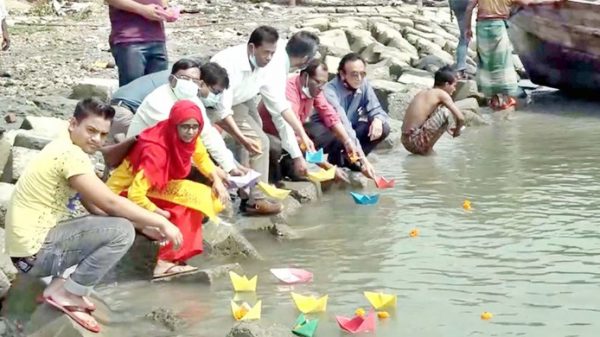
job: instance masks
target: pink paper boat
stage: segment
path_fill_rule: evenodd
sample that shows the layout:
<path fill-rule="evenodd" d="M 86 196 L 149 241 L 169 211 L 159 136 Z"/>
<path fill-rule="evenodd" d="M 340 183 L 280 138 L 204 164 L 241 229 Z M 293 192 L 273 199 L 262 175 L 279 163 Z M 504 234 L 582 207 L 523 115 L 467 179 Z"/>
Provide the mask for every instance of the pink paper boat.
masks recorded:
<path fill-rule="evenodd" d="M 367 315 L 363 317 L 359 316 L 355 316 L 351 318 L 340 316 L 336 316 L 336 319 L 341 329 L 351 333 L 356 333 L 365 332 L 369 331 L 374 332 L 376 328 L 376 313 L 371 309 Z"/>
<path fill-rule="evenodd" d="M 313 274 L 310 272 L 303 269 L 293 268 L 272 268 L 270 270 L 273 275 L 281 281 L 287 284 L 302 283 L 311 282 L 313 278 Z"/>
<path fill-rule="evenodd" d="M 180 8 L 177 6 L 173 7 L 169 7 L 160 11 L 160 15 L 164 17 L 164 19 L 168 22 L 174 22 L 178 20 L 180 16 Z"/>

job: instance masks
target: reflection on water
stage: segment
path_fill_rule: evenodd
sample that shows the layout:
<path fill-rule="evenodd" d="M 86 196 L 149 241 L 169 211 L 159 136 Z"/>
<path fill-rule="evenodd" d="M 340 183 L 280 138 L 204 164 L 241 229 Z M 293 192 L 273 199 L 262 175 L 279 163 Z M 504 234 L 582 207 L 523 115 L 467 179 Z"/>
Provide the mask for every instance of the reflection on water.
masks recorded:
<path fill-rule="evenodd" d="M 300 240 L 281 242 L 262 233 L 253 240 L 266 261 L 243 263 L 246 273 L 259 273 L 259 286 L 255 297 L 247 298 L 251 303 L 260 298 L 263 302 L 263 321 L 280 323 L 291 327 L 298 314 L 289 295 L 290 290 L 305 294 L 329 294 L 328 311 L 322 314 L 317 336 L 344 336 L 335 323 L 334 315 L 351 315 L 356 308 L 369 305 L 361 293 L 366 290 L 379 290 L 398 294 L 398 307 L 389 319 L 379 321 L 377 336 L 437 336 L 596 336 L 600 329 L 600 151 L 598 147 L 600 123 L 599 113 L 541 114 L 537 112 L 519 113 L 514 120 L 466 130 L 463 137 L 453 140 L 445 135 L 436 148 L 437 155 L 425 158 L 410 156 L 402 149 L 390 154 L 379 155 L 378 167 L 386 177 L 396 179 L 396 188 L 382 192 L 381 201 L 374 207 L 356 207 L 350 196 L 343 193 L 325 195 L 322 202 L 305 208 L 289 222 L 305 237 Z M 141 316 L 155 306 L 172 307 L 188 325 L 175 334 L 182 336 L 225 336 L 233 324 L 228 303 L 234 295 L 226 278 L 211 287 L 193 284 L 167 283 L 105 290 L 111 302 L 120 312 L 112 329 L 130 331 L 134 336 L 165 336 L 176 335 L 161 327 L 144 321 Z M 309 269 L 315 273 L 314 283 L 296 286 L 279 285 L 267 269 L 282 266 L 294 266 Z M 491 321 L 482 321 L 479 316 L 484 310 L 495 314 Z M 464 199 L 472 200 L 473 211 L 467 212 L 461 207 Z M 411 239 L 408 234 L 412 228 L 419 228 L 420 236 Z"/>

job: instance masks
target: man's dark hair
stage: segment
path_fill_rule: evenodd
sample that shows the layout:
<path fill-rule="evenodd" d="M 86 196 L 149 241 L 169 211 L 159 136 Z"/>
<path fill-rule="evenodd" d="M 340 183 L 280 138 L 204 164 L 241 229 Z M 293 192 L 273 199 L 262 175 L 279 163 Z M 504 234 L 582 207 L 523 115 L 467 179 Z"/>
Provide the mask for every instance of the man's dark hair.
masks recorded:
<path fill-rule="evenodd" d="M 172 67 L 171 73 L 172 75 L 176 73 L 181 70 L 186 70 L 192 68 L 200 68 L 200 65 L 196 61 L 192 59 L 183 58 L 174 63 Z"/>
<path fill-rule="evenodd" d="M 307 73 L 309 77 L 314 77 L 318 68 L 321 67 L 326 71 L 328 71 L 328 67 L 325 63 L 318 59 L 312 59 L 307 65 L 305 69 L 303 69 L 300 73 L 301 75 Z"/>
<path fill-rule="evenodd" d="M 288 56 L 301 58 L 307 56 L 312 57 L 316 54 L 319 43 L 319 39 L 317 35 L 313 33 L 306 31 L 299 31 L 293 35 L 289 40 L 286 46 L 286 51 Z"/>
<path fill-rule="evenodd" d="M 214 62 L 210 62 L 205 64 L 200 67 L 201 73 L 201 78 L 207 86 L 220 85 L 225 89 L 229 88 L 229 81 L 228 74 L 225 68 Z"/>
<path fill-rule="evenodd" d="M 100 99 L 96 97 L 90 97 L 82 100 L 77 103 L 73 116 L 79 122 L 85 119 L 91 115 L 102 117 L 106 120 L 112 120 L 115 114 L 115 110 L 111 106 Z"/>
<path fill-rule="evenodd" d="M 270 43 L 272 44 L 277 42 L 279 38 L 279 35 L 276 29 L 270 26 L 263 25 L 255 29 L 251 34 L 249 39 L 248 44 L 253 43 L 256 47 L 260 47 L 264 43 Z"/>
<path fill-rule="evenodd" d="M 351 53 L 344 55 L 340 62 L 338 68 L 338 72 L 344 70 L 345 64 L 359 60 L 363 62 L 363 64 L 367 64 L 363 57 L 362 57 L 357 53 Z"/>
<path fill-rule="evenodd" d="M 437 70 L 434 76 L 434 85 L 435 87 L 442 86 L 446 83 L 450 83 L 451 84 L 455 82 L 456 80 L 456 72 L 451 66 L 447 65 Z"/>

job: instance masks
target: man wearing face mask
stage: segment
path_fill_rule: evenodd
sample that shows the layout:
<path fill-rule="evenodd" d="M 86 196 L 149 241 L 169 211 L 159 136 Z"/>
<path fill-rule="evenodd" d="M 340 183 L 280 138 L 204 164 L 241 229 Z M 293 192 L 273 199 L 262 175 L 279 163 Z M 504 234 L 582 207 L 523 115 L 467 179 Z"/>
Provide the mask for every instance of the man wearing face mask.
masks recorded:
<path fill-rule="evenodd" d="M 344 147 L 340 142 L 330 135 L 328 128 L 314 116 L 307 127 L 308 132 L 313 138 L 318 146 L 329 149 L 333 155 L 329 157 L 332 164 L 348 167 L 354 170 L 360 170 L 371 179 L 375 179 L 375 171 L 366 157 L 379 143 L 387 137 L 390 131 L 389 117 L 382 107 L 372 87 L 366 79 L 366 63 L 362 57 L 355 53 L 349 53 L 343 57 L 339 64 L 338 75 L 325 86 L 324 91 L 326 99 L 335 109 L 341 117 L 345 117 L 349 123 L 344 123 L 348 133 L 356 136 L 360 144 L 359 156 L 351 159 L 339 154 Z"/>
<path fill-rule="evenodd" d="M 285 96 L 285 82 L 290 67 L 297 67 L 305 63 L 315 53 L 318 40 L 313 33 L 310 38 L 298 39 L 297 44 L 307 44 L 311 46 L 305 53 L 288 54 L 286 50 L 293 38 L 286 44 L 279 41 L 279 35 L 273 27 L 261 26 L 252 32 L 247 44 L 231 47 L 216 54 L 211 60 L 221 65 L 226 69 L 231 81 L 229 90 L 225 90 L 216 109 L 222 121 L 218 123 L 244 147 L 240 152 L 241 163 L 249 162 L 250 167 L 260 173 L 263 182 L 267 182 L 269 175 L 269 140 L 262 128 L 261 120 L 257 110 L 256 96 L 260 95 L 272 116 L 287 151 L 294 154 L 294 162 L 297 170 L 305 174 L 306 165 L 296 138 L 297 134 L 308 150 L 314 151 L 314 146 L 290 106 Z M 256 191 L 252 191 L 248 200 L 242 200 L 241 211 L 252 214 L 258 211 L 265 205 L 263 196 Z M 248 142 L 248 137 L 254 141 Z M 280 208 L 280 203 L 275 204 Z"/>
<path fill-rule="evenodd" d="M 230 150 L 226 148 L 224 141 L 219 133 L 212 125 L 206 114 L 206 109 L 198 96 L 203 95 L 208 96 L 208 92 L 220 92 L 229 86 L 229 80 L 225 71 L 217 65 L 205 66 L 207 70 L 205 80 L 201 80 L 199 64 L 191 59 L 181 59 L 174 64 L 167 82 L 154 90 L 146 96 L 133 117 L 127 133 L 127 138 L 135 136 L 145 129 L 154 125 L 168 118 L 170 109 L 179 100 L 185 99 L 190 100 L 199 106 L 204 116 L 205 124 L 200 136 L 210 155 L 224 171 L 232 175 L 241 175 L 247 170 L 236 163 Z M 210 73 L 208 69 L 215 70 Z"/>
<path fill-rule="evenodd" d="M 286 87 L 286 96 L 298 118 L 302 122 L 307 122 L 314 109 L 320 121 L 328 128 L 331 135 L 344 145 L 344 149 L 349 156 L 358 155 L 357 142 L 349 136 L 344 127 L 341 118 L 335 110 L 327 101 L 322 90 L 328 79 L 328 66 L 318 59 L 312 59 L 300 74 L 289 77 Z M 271 181 L 279 182 L 286 176 L 296 179 L 295 174 L 291 169 L 289 153 L 282 154 L 281 142 L 278 136 L 277 131 L 271 117 L 262 101 L 258 107 L 263 123 L 263 129 L 269 135 L 271 150 Z M 339 168 L 335 173 L 338 180 L 348 181 L 347 175 Z M 324 163 L 323 168 L 328 169 L 332 165 L 328 163 Z M 326 149 L 324 149 L 327 154 L 332 155 Z"/>

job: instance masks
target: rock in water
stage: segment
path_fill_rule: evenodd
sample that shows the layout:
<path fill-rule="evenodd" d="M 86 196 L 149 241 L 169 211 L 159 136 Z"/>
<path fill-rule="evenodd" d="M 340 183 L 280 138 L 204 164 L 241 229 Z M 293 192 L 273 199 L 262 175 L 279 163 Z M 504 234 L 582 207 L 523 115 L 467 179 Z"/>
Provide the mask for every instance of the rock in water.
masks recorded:
<path fill-rule="evenodd" d="M 232 328 L 226 337 L 283 337 L 294 336 L 289 327 L 280 325 L 279 324 L 267 325 L 263 323 L 257 322 L 241 322 Z"/>

